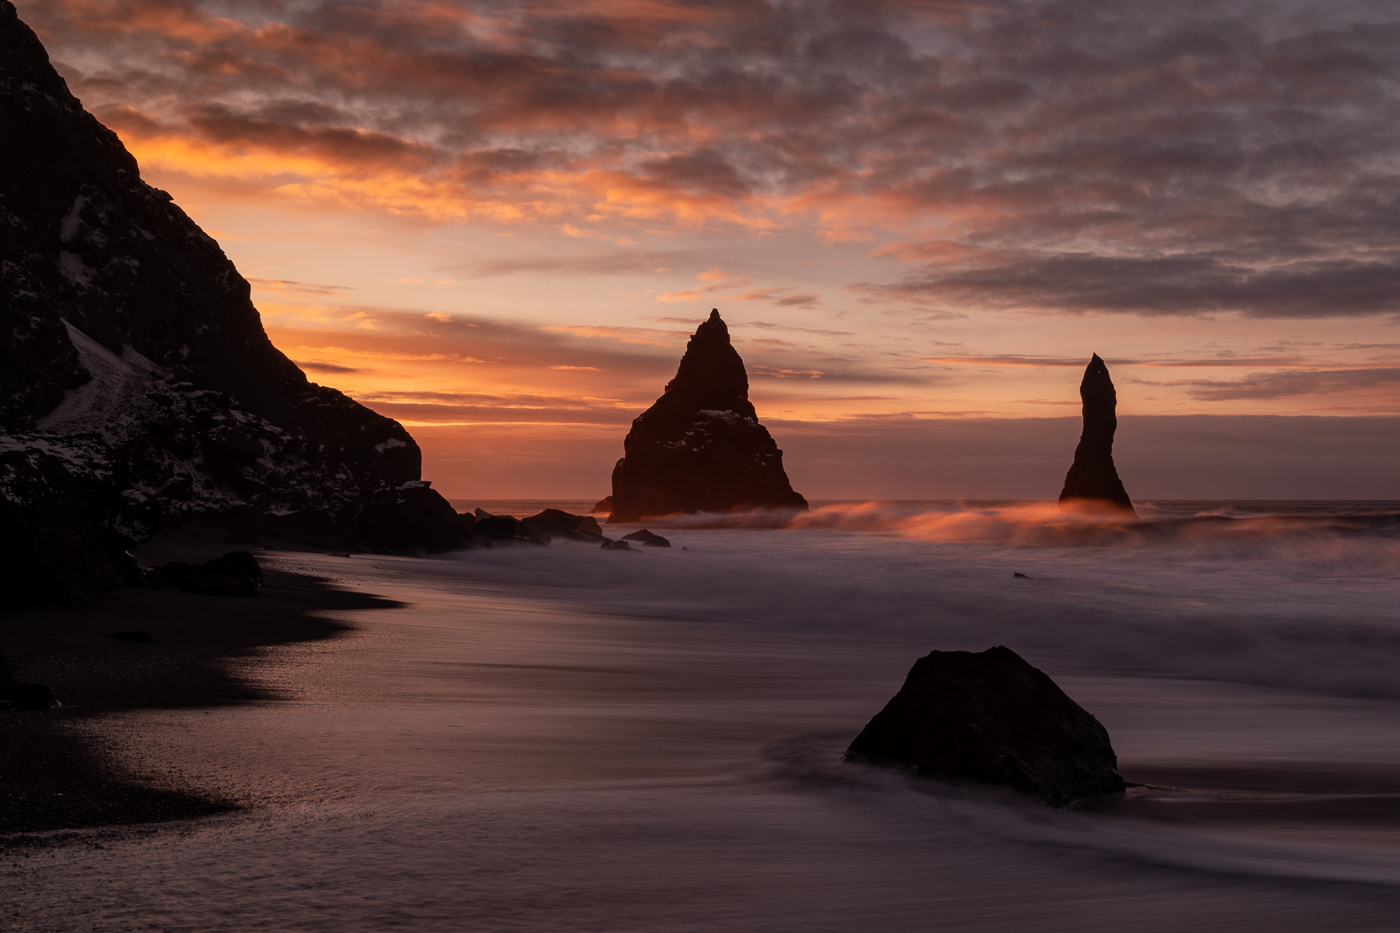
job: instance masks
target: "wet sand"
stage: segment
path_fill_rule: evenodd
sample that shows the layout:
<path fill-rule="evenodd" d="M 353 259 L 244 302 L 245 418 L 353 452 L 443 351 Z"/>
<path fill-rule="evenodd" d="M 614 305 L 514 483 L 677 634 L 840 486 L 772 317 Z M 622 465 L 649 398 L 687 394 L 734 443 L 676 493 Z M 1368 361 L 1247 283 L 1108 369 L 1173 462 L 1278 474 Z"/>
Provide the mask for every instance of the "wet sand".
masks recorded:
<path fill-rule="evenodd" d="M 186 789 L 241 809 L 172 825 L 66 833 L 68 844 L 13 850 L 0 867 L 16 928 L 80 931 L 411 930 L 880 931 L 1390 931 L 1400 907 L 1400 843 L 1393 800 L 1400 789 L 1400 701 L 1370 692 L 1373 670 L 1390 669 L 1396 577 L 1278 562 L 1273 550 L 1237 562 L 1155 551 L 1039 551 L 835 534 L 675 530 L 672 549 L 624 554 L 580 547 L 501 549 L 438 560 L 277 554 L 282 569 L 397 600 L 394 608 L 329 613 L 352 627 L 340 636 L 250 649 L 220 663 L 248 703 L 119 711 L 75 725 L 108 738 L 127 772 L 151 776 L 181 761 Z M 959 788 L 838 761 L 846 744 L 898 686 L 913 659 L 933 647 L 979 649 L 998 642 L 1018 647 L 1106 725 L 1133 789 L 1124 799 L 1057 812 L 997 789 Z M 1318 663 L 1335 659 L 1325 682 L 1350 689 L 1316 690 Z"/>
<path fill-rule="evenodd" d="M 100 723 L 135 769 L 174 757 L 187 763 L 202 794 L 245 803 L 245 809 L 138 836 L 89 838 L 0 866 L 16 921 L 70 930 L 244 931 L 249 929 L 584 930 L 969 931 L 1390 930 L 1399 903 L 1395 846 L 1372 849 L 1354 832 L 1391 826 L 1389 813 L 1373 811 L 1369 821 L 1249 810 L 1250 803 L 1311 789 L 1369 794 L 1386 786 L 1398 757 L 1376 741 L 1394 734 L 1397 704 L 1220 683 L 1079 673 L 1042 659 L 1070 693 L 1105 720 L 1129 777 L 1161 781 L 1164 790 L 1135 791 L 1114 810 L 1053 811 L 1002 791 L 950 787 L 838 761 L 841 750 L 902 677 L 910 656 L 908 645 L 835 632 L 761 630 L 716 620 L 696 601 L 690 618 L 601 610 L 560 572 L 574 561 L 591 576 L 619 566 L 642 575 L 694 552 L 649 555 L 499 553 L 455 561 L 300 556 L 286 562 L 399 600 L 400 609 L 344 613 L 355 627 L 342 638 L 274 647 L 241 671 L 278 702 L 118 713 Z M 1194 799 L 1231 812 L 1172 823 Z M 499 582 L 507 569 L 549 568 L 531 585 Z"/>
<path fill-rule="evenodd" d="M 348 628 L 329 613 L 397 605 L 367 594 L 340 589 L 315 576 L 275 568 L 275 552 L 261 551 L 266 584 L 254 597 L 234 598 L 120 587 L 96 603 L 84 606 L 0 612 L 0 648 L 19 681 L 49 684 L 63 707 L 47 712 L 0 712 L 0 788 L 0 846 L 34 844 L 35 840 L 11 834 L 186 819 L 235 809 L 237 802 L 191 789 L 191 776 L 175 761 L 155 763 L 137 772 L 119 762 L 118 739 L 91 724 L 120 711 L 206 707 L 265 700 L 268 691 L 230 672 L 230 664 L 268 646 L 330 638 Z M 205 538 L 166 535 L 141 548 L 137 556 L 146 564 L 172 560 L 203 561 L 238 547 Z M 110 639 L 113 633 L 129 630 L 149 632 L 154 643 L 135 643 Z"/>

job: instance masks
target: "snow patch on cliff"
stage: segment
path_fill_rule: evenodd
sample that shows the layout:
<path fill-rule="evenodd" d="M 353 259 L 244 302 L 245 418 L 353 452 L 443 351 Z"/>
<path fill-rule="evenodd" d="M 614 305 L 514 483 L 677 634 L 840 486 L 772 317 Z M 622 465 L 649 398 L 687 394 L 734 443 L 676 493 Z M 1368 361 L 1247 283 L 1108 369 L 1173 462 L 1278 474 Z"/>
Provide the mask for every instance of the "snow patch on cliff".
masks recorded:
<path fill-rule="evenodd" d="M 158 366 L 129 346 L 118 356 L 65 321 L 70 340 L 77 351 L 80 363 L 93 376 L 87 383 L 65 392 L 63 401 L 35 423 L 39 430 L 67 434 L 93 432 L 111 440 L 125 433 L 121 428 L 139 411 L 144 409 L 152 383 L 165 375 Z"/>

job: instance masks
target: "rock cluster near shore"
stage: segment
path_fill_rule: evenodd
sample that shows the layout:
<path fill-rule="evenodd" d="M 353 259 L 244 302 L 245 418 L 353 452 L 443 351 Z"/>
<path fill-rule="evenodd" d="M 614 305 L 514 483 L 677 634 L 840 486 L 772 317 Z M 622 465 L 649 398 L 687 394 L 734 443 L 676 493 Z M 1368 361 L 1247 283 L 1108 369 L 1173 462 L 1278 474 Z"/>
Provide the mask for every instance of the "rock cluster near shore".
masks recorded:
<path fill-rule="evenodd" d="M 0 229 L 0 254 L 7 260 L 0 295 L 0 514 L 9 532 L 0 550 L 0 576 L 12 603 L 81 603 L 139 572 L 125 552 L 161 526 L 213 523 L 247 539 L 263 536 L 329 548 L 411 552 L 461 550 L 481 543 L 439 495 L 420 480 L 421 452 L 407 430 L 332 389 L 313 383 L 267 339 L 245 281 L 218 246 L 162 191 L 147 184 L 118 137 L 85 111 L 50 64 L 43 46 L 7 0 L 0 0 Z"/>
<path fill-rule="evenodd" d="M 726 325 L 715 309 L 690 340 L 677 372 L 653 406 L 635 419 L 624 443 L 624 456 L 613 469 L 609 522 L 627 522 L 679 513 L 722 512 L 743 509 L 807 509 L 807 501 L 793 490 L 782 465 L 782 453 L 765 427 L 759 423 L 748 395 L 748 380 L 742 359 L 732 345 Z"/>
<path fill-rule="evenodd" d="M 998 646 L 982 652 L 934 651 L 915 662 L 902 687 L 850 745 L 846 758 L 911 768 L 922 777 L 1009 787 L 1059 808 L 1078 800 L 1123 792 L 1125 788 L 1107 732 L 1098 720 L 1073 701 L 1047 676 L 1006 647 Z"/>
<path fill-rule="evenodd" d="M 173 561 L 159 567 L 152 568 L 143 573 L 137 582 L 138 586 L 151 589 L 174 589 L 189 593 L 224 596 L 252 596 L 263 583 L 262 570 L 256 558 L 248 552 L 231 552 L 197 565 L 179 561 Z"/>
<path fill-rule="evenodd" d="M 1083 410 L 1083 431 L 1058 501 L 1061 510 L 1095 513 L 1121 513 L 1136 517 L 1136 512 L 1119 477 L 1113 460 L 1112 449 L 1116 426 L 1116 392 L 1107 367 L 1101 358 L 1094 354 L 1085 371 L 1080 387 Z"/>

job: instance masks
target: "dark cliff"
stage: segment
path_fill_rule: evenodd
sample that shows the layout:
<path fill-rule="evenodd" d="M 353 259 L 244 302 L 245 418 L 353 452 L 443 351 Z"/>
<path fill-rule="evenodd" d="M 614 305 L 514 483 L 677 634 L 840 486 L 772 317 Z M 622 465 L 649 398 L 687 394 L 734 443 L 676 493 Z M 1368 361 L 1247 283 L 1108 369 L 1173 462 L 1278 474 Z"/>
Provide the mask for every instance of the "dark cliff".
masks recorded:
<path fill-rule="evenodd" d="M 609 521 L 631 521 L 676 513 L 721 512 L 742 509 L 807 509 L 806 499 L 793 491 L 782 465 L 782 453 L 766 429 L 757 421 L 755 409 L 748 398 L 748 380 L 742 360 L 732 345 L 726 326 L 715 309 L 690 339 L 677 372 L 654 405 L 635 419 L 624 443 L 624 457 L 616 464 L 612 477 L 612 511 Z"/>
<path fill-rule="evenodd" d="M 1107 368 L 1102 359 L 1095 354 L 1086 368 L 1080 387 L 1080 393 L 1083 405 L 1083 430 L 1059 500 L 1061 510 L 1097 512 L 1124 512 L 1137 516 L 1118 474 L 1112 458 L 1112 448 L 1116 427 L 1116 392 Z"/>
<path fill-rule="evenodd" d="M 131 502 L 176 522 L 186 515 L 299 537 L 352 546 L 356 519 L 367 503 L 419 479 L 422 456 L 404 427 L 365 408 L 334 389 L 316 385 L 270 343 L 250 296 L 250 287 L 216 243 L 161 191 L 142 181 L 137 164 L 116 136 L 86 112 L 51 65 L 45 49 L 8 0 L 0 0 L 0 345 L 0 451 L 13 453 L 6 489 L 26 489 L 65 469 L 77 483 L 62 494 L 86 496 L 97 524 L 128 529 Z M 36 488 L 0 503 L 11 512 L 44 499 Z"/>

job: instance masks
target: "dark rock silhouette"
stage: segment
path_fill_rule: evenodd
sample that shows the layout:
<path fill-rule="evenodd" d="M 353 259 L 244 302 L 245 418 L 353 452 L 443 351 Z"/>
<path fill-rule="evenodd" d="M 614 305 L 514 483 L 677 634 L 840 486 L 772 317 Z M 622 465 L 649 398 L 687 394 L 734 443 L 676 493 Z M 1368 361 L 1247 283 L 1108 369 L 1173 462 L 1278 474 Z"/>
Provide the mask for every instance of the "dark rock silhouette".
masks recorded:
<path fill-rule="evenodd" d="M 792 489 L 782 465 L 782 453 L 766 429 L 757 421 L 755 409 L 748 399 L 748 382 L 744 366 L 716 309 L 691 337 L 677 372 L 654 405 L 635 419 L 624 443 L 625 454 L 613 470 L 610 522 L 626 522 L 678 513 L 721 512 L 744 509 L 807 509 L 806 500 Z"/>
<path fill-rule="evenodd" d="M 474 529 L 477 523 L 474 517 L 461 515 L 438 493 L 430 488 L 430 481 L 414 480 L 395 488 L 382 490 L 365 499 L 352 523 L 352 537 L 359 548 L 375 552 L 410 553 L 417 551 L 432 553 L 466 550 L 490 544 Z"/>
<path fill-rule="evenodd" d="M 622 541 L 635 541 L 646 546 L 670 548 L 671 546 L 669 540 L 646 529 L 641 530 L 622 536 Z"/>
<path fill-rule="evenodd" d="M 111 639 L 131 643 L 148 644 L 156 642 L 154 636 L 148 632 L 137 630 L 123 630 L 107 636 Z"/>
<path fill-rule="evenodd" d="M 232 552 L 199 565 L 176 561 L 148 570 L 139 580 L 139 586 L 152 589 L 174 589 L 196 594 L 226 596 L 253 596 L 261 582 L 261 570 L 255 558 L 246 552 Z"/>
<path fill-rule="evenodd" d="M 11 578 L 6 566 L 1 586 L 22 588 L 32 601 L 65 602 L 90 600 L 117 580 L 132 580 L 139 568 L 123 553 L 158 527 L 189 520 L 226 526 L 243 538 L 265 535 L 344 549 L 366 535 L 381 549 L 391 537 L 408 550 L 454 549 L 462 544 L 437 523 L 420 519 L 435 491 L 407 498 L 394 492 L 420 478 L 421 452 L 404 427 L 361 406 L 334 389 L 316 385 L 270 343 L 250 298 L 250 287 L 221 250 L 164 192 L 149 186 L 117 137 L 86 112 L 51 65 L 44 48 L 7 0 L 0 0 L 0 253 L 6 264 L 0 283 L 0 450 L 23 450 L 28 483 L 54 483 L 51 506 L 74 491 L 56 472 L 71 472 L 97 536 L 97 549 L 76 529 L 78 505 L 57 507 L 22 518 L 10 545 L 48 555 L 64 535 L 75 540 L 66 558 L 49 557 L 51 571 Z M 404 523 L 424 533 L 381 531 L 401 505 Z M 39 494 L 33 491 L 5 505 L 11 514 Z"/>
<path fill-rule="evenodd" d="M 1116 470 L 1112 456 L 1112 448 L 1116 425 L 1116 393 L 1107 368 L 1102 359 L 1095 354 L 1086 368 L 1080 387 L 1080 393 L 1083 404 L 1083 431 L 1058 501 L 1061 511 L 1071 511 L 1136 514 Z"/>
<path fill-rule="evenodd" d="M 520 520 L 508 515 L 493 515 L 478 508 L 475 512 L 475 532 L 493 541 L 525 543 L 540 546 L 549 546 L 553 537 L 536 530 Z"/>
<path fill-rule="evenodd" d="M 6 604 L 20 607 L 52 603 L 75 604 L 92 601 L 122 581 L 112 557 L 100 544 L 94 514 L 78 482 L 59 458 L 39 451 L 11 450 L 0 453 L 0 580 Z"/>
<path fill-rule="evenodd" d="M 590 514 L 594 514 L 611 513 L 613 505 L 613 497 L 609 495 L 598 501 L 590 510 Z"/>
<path fill-rule="evenodd" d="M 623 540 L 613 540 L 604 538 L 601 543 L 601 549 L 606 550 L 620 550 L 629 551 L 633 550 L 627 541 Z"/>
<path fill-rule="evenodd" d="M 1059 808 L 1077 800 L 1124 791 L 1107 730 L 1090 714 L 1063 693 L 1050 678 L 1002 645 L 981 652 L 935 651 L 915 662 L 901 689 L 869 723 L 848 749 L 846 758 L 914 768 L 920 776 L 1009 787 Z"/>
<path fill-rule="evenodd" d="M 236 567 L 241 571 L 258 586 L 262 586 L 264 581 L 261 567 L 255 556 L 250 553 L 242 551 L 224 553 L 222 560 Z"/>
<path fill-rule="evenodd" d="M 48 686 L 41 684 L 20 684 L 13 675 L 6 659 L 0 655 L 0 709 L 19 711 L 41 711 L 56 708 L 61 705 L 56 699 Z"/>
<path fill-rule="evenodd" d="M 524 525 L 550 538 L 563 538 L 597 544 L 603 537 L 602 529 L 595 518 L 566 512 L 562 510 L 551 508 L 521 520 Z"/>

